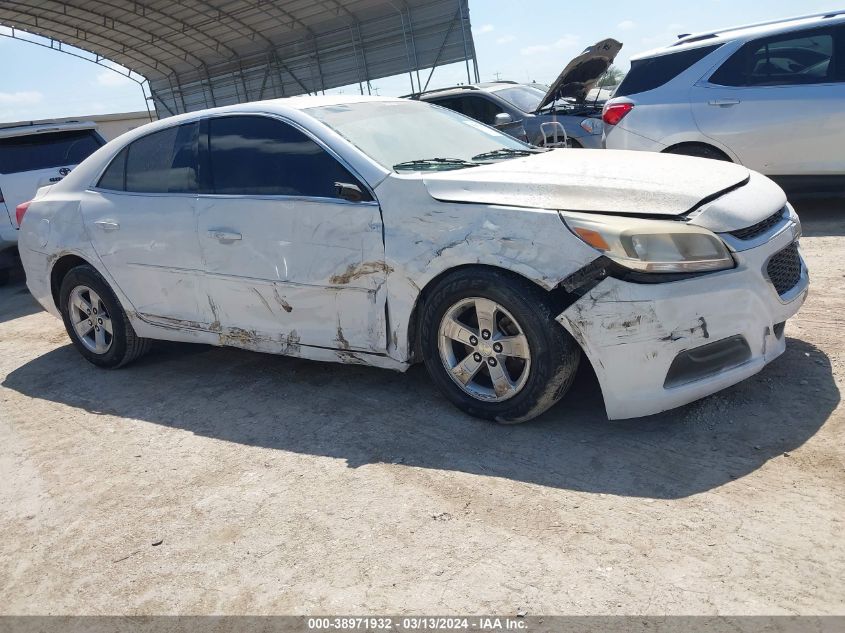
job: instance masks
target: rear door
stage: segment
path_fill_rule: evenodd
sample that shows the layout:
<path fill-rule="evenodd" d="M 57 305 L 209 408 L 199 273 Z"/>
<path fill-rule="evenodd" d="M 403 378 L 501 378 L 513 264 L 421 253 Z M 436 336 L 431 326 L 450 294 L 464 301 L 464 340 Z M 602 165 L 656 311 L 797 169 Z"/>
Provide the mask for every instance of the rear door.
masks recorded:
<path fill-rule="evenodd" d="M 81 205 L 85 225 L 94 247 L 110 274 L 132 303 L 139 316 L 150 322 L 178 327 L 203 327 L 208 325 L 210 312 L 206 297 L 201 293 L 202 267 L 196 229 L 197 167 L 197 145 L 199 122 L 172 127 L 149 134 L 133 142 L 118 154 L 103 174 L 96 187 L 86 192 Z"/>
<path fill-rule="evenodd" d="M 249 347 L 253 336 L 278 343 L 282 352 L 291 343 L 331 348 L 381 352 L 386 351 L 384 247 L 380 209 L 361 182 L 325 148 L 292 124 L 270 116 L 235 115 L 207 119 L 208 143 L 201 169 L 208 177 L 198 203 L 199 234 L 209 303 L 213 306 L 215 324 L 234 344 Z M 360 201 L 343 200 L 336 189 L 339 182 L 358 187 L 362 194 Z"/>
<path fill-rule="evenodd" d="M 103 141 L 93 129 L 83 129 L 34 134 L 0 139 L 0 189 L 13 224 L 14 210 L 17 205 L 32 199 L 39 188 L 59 181 L 74 167 L 103 145 Z"/>
<path fill-rule="evenodd" d="M 842 122 L 845 115 L 845 66 L 841 27 L 826 27 L 801 30 L 749 42 L 730 57 L 708 78 L 695 85 L 691 94 L 693 113 L 701 132 L 730 148 L 744 165 L 770 175 L 817 175 L 845 173 L 845 154 L 841 151 L 845 140 L 845 127 Z"/>

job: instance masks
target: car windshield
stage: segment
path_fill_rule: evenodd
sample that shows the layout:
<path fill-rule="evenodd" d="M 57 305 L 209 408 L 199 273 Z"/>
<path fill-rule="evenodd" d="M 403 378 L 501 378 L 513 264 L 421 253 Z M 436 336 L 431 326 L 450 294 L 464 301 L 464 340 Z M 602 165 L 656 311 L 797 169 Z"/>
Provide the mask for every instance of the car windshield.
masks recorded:
<path fill-rule="evenodd" d="M 308 113 L 331 128 L 384 167 L 398 171 L 442 170 L 472 167 L 479 164 L 472 158 L 500 150 L 525 150 L 531 148 L 526 144 L 474 120 L 447 109 L 416 101 L 397 101 L 366 102 L 307 108 Z M 502 154 L 502 159 L 515 157 Z"/>
<path fill-rule="evenodd" d="M 536 110 L 545 94 L 545 92 L 532 86 L 520 85 L 516 85 L 490 91 L 497 95 L 510 103 L 522 111 L 531 113 Z"/>

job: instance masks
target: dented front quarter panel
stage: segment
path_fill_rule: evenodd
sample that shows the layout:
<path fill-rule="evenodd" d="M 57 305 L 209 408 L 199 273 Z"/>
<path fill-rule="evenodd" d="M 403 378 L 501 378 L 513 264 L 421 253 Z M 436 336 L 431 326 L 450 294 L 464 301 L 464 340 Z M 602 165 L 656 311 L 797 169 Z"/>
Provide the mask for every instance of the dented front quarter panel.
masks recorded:
<path fill-rule="evenodd" d="M 734 384 L 756 373 L 785 350 L 785 338 L 775 336 L 774 325 L 785 321 L 796 313 L 805 299 L 808 281 L 806 270 L 790 301 L 782 300 L 762 272 L 770 256 L 790 244 L 793 238 L 792 231 L 783 231 L 762 247 L 736 254 L 737 264 L 735 269 L 668 283 L 638 284 L 607 277 L 557 317 L 557 321 L 567 329 L 578 342 L 591 363 L 600 383 L 609 419 L 621 419 L 650 415 L 682 405 Z M 751 358 L 741 365 L 680 386 L 663 388 L 671 364 L 678 353 L 741 334 L 750 346 Z"/>
<path fill-rule="evenodd" d="M 396 175 L 387 178 L 375 191 L 381 201 L 385 235 L 385 263 L 391 271 L 387 278 L 390 333 L 388 350 L 390 355 L 400 360 L 410 360 L 412 352 L 409 348 L 409 328 L 412 314 L 422 289 L 441 273 L 460 266 L 473 264 L 494 266 L 517 273 L 547 290 L 553 289 L 559 282 L 597 257 L 598 253 L 573 237 L 562 222 L 556 210 L 519 208 L 495 205 L 450 203 L 432 199 L 419 175 Z"/>

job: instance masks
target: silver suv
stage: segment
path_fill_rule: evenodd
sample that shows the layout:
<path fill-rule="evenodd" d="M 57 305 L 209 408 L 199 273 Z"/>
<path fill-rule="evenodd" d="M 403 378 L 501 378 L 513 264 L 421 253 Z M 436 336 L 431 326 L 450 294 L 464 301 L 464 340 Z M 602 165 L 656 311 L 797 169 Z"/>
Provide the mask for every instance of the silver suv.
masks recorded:
<path fill-rule="evenodd" d="M 18 220 L 16 210 L 34 197 L 37 189 L 57 183 L 75 166 L 106 143 L 97 132 L 97 125 L 89 121 L 18 123 L 0 127 L 0 286 L 7 280 L 9 271 L 17 262 Z"/>
<path fill-rule="evenodd" d="M 603 109 L 605 148 L 655 151 L 708 157 L 736 162 L 766 174 L 793 192 L 842 192 L 845 181 L 845 127 L 842 123 L 845 112 L 845 10 L 684 36 L 672 45 L 634 57 L 629 73 Z"/>

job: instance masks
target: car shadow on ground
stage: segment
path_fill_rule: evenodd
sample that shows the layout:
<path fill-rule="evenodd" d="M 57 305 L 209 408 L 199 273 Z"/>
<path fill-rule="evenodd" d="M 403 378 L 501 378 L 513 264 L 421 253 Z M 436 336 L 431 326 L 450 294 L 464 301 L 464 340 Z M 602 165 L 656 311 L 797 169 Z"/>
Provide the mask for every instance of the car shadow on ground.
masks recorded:
<path fill-rule="evenodd" d="M 9 374 L 2 385 L 30 397 L 49 400 L 97 414 L 120 416 L 134 424 L 155 423 L 228 442 L 343 459 L 352 468 L 371 463 L 392 463 L 503 478 L 557 488 L 651 498 L 681 498 L 717 487 L 747 474 L 809 440 L 825 422 L 840 400 L 828 358 L 812 345 L 791 338 L 787 352 L 758 375 L 724 392 L 674 411 L 638 420 L 607 422 L 594 374 L 584 364 L 568 397 L 535 421 L 515 426 L 500 426 L 464 416 L 441 397 L 418 365 L 405 374 L 352 365 L 342 366 L 198 345 L 159 343 L 146 358 L 122 370 L 104 371 L 87 364 L 69 344 L 32 360 Z M 106 418 L 94 418 L 96 424 L 113 424 Z"/>
<path fill-rule="evenodd" d="M 25 284 L 23 272 L 19 270 L 14 270 L 8 283 L 0 287 L 0 323 L 2 323 L 42 311 L 41 307 L 32 296 Z"/>
<path fill-rule="evenodd" d="M 803 234 L 808 237 L 839 236 L 845 236 L 845 195 L 841 198 L 828 199 L 824 198 L 801 198 L 793 200 L 792 203 L 800 217 L 802 224 Z"/>

